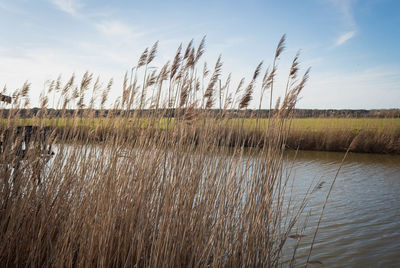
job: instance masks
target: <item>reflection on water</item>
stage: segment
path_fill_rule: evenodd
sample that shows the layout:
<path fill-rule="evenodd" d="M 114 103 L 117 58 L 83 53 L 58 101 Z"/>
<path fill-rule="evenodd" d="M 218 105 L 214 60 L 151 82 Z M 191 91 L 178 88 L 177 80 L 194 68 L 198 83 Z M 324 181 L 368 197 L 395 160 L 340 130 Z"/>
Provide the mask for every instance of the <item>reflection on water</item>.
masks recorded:
<path fill-rule="evenodd" d="M 325 267 L 399 267 L 400 263 L 400 157 L 391 155 L 353 154 L 349 154 L 341 169 L 331 194 L 318 232 L 311 259 L 322 262 Z M 326 182 L 321 190 L 313 194 L 309 207 L 312 211 L 305 237 L 301 243 L 298 252 L 298 265 L 304 264 L 321 209 L 330 185 L 339 167 L 343 157 L 344 153 L 320 152 L 313 152 L 301 151 L 296 157 L 293 170 L 295 174 L 294 193 L 299 196 L 306 191 L 313 179 L 318 179 Z M 290 151 L 286 155 L 288 159 L 293 159 L 295 153 Z"/>

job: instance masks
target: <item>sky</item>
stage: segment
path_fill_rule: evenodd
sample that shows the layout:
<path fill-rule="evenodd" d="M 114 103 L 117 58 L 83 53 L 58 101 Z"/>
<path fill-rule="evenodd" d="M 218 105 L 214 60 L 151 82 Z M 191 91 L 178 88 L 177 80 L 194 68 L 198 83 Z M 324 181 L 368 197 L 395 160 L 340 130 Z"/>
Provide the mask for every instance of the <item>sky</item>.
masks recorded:
<path fill-rule="evenodd" d="M 7 86 L 9 92 L 20 87 L 27 79 L 31 84 L 32 105 L 38 104 L 39 96 L 48 81 L 56 78 L 61 74 L 66 81 L 73 72 L 79 77 L 87 70 L 99 76 L 105 83 L 112 77 L 115 81 L 111 94 L 115 97 L 120 94 L 124 73 L 133 67 L 144 49 L 159 40 L 159 50 L 154 65 L 159 66 L 172 58 L 180 43 L 186 44 L 193 38 L 196 46 L 206 35 L 206 52 L 204 58 L 210 66 L 214 65 L 218 55 L 222 54 L 224 74 L 232 73 L 233 87 L 243 76 L 249 80 L 259 62 L 263 60 L 266 68 L 272 64 L 275 48 L 282 35 L 286 34 L 286 49 L 279 60 L 277 81 L 274 91 L 274 99 L 283 94 L 291 60 L 299 49 L 302 72 L 311 66 L 310 80 L 304 89 L 297 108 L 320 109 L 379 109 L 400 108 L 400 0 L 294 0 L 278 1 L 258 0 L 236 1 L 230 0 L 176 1 L 62 0 L 0 0 L 0 87 Z M 253 99 L 258 99 L 260 93 L 256 91 Z M 253 101 L 250 107 L 257 107 L 257 102 Z"/>

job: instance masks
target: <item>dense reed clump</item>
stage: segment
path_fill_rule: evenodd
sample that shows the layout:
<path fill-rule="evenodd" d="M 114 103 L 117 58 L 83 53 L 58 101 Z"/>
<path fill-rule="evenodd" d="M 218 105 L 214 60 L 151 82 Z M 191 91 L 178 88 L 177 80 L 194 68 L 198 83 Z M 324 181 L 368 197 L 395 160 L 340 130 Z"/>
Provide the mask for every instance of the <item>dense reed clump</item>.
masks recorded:
<path fill-rule="evenodd" d="M 237 125 L 229 108 L 238 105 L 240 114 L 244 115 L 257 85 L 257 79 L 261 71 L 261 63 L 243 93 L 244 79 L 233 92 L 229 92 L 230 77 L 226 83 L 220 83 L 223 61 L 219 57 L 212 71 L 199 65 L 204 49 L 204 38 L 196 50 L 192 40 L 184 50 L 180 45 L 173 60 L 156 70 L 149 67 L 157 54 L 157 44 L 143 52 L 136 67 L 125 75 L 121 98 L 117 99 L 112 109 L 105 109 L 112 81 L 104 85 L 90 73 L 85 73 L 80 81 L 73 75 L 64 85 L 61 78 L 48 84 L 47 92 L 42 94 L 40 110 L 30 122 L 34 125 L 31 129 L 19 128 L 21 109 L 29 104 L 28 83 L 14 93 L 8 119 L 1 125 L 0 188 L 0 263 L 1 267 L 16 266 L 100 266 L 104 267 L 139 266 L 165 267 L 208 266 L 256 266 L 277 267 L 282 261 L 282 250 L 289 236 L 302 237 L 293 235 L 307 200 L 296 202 L 286 193 L 289 177 L 283 170 L 283 150 L 289 133 L 290 119 L 298 97 L 308 78 L 308 72 L 298 81 L 297 57 L 291 71 L 286 96 L 276 105 L 267 127 L 256 136 L 249 136 L 247 141 L 241 140 L 237 134 L 243 132 L 243 124 Z M 284 36 L 275 53 L 272 73 L 265 73 L 261 91 L 272 90 L 277 60 L 284 47 Z M 46 120 L 55 118 L 48 106 L 52 95 L 63 116 L 53 120 L 64 120 L 65 128 L 48 128 Z M 222 108 L 217 118 L 210 118 L 210 111 L 218 102 Z M 255 144 L 261 141 L 263 149 L 245 149 L 246 142 Z M 289 256 L 287 264 L 295 265 L 295 253 Z M 67 108 L 75 111 L 73 116 L 66 116 Z M 227 146 L 225 140 L 232 141 L 232 146 Z M 173 108 L 175 112 L 174 119 L 170 113 Z"/>

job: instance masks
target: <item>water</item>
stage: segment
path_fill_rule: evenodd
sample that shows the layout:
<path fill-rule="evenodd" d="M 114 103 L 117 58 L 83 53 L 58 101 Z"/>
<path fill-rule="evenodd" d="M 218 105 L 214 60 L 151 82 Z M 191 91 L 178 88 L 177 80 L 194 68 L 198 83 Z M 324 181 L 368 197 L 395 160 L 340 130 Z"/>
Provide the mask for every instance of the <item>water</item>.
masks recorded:
<path fill-rule="evenodd" d="M 400 267 L 400 156 L 361 154 L 350 154 L 342 166 L 328 201 L 316 239 L 310 260 L 320 261 L 324 267 Z M 344 154 L 328 152 L 309 152 L 303 151 L 298 154 L 294 163 L 295 180 L 293 189 L 294 195 L 300 197 L 307 189 L 312 181 L 320 180 L 326 182 L 321 189 L 313 194 L 307 209 L 312 211 L 304 237 L 299 245 L 297 263 L 300 266 L 304 264 L 308 254 L 312 238 L 325 198 L 342 160 Z M 291 160 L 294 156 L 294 152 L 289 152 L 287 156 Z M 310 267 L 317 267 L 321 264 L 310 264 Z M 293 240 L 288 243 L 293 244 Z"/>
<path fill-rule="evenodd" d="M 286 160 L 285 164 L 286 168 L 293 166 L 292 173 L 294 180 L 292 197 L 300 201 L 310 185 L 319 182 L 324 182 L 321 189 L 312 194 L 305 213 L 311 213 L 302 239 L 297 250 L 296 266 L 304 266 L 319 217 L 330 186 L 340 166 L 341 168 L 328 201 L 316 238 L 310 260 L 319 262 L 323 264 L 310 264 L 309 267 L 400 267 L 400 155 L 349 154 L 341 167 L 344 153 L 300 151 L 295 157 L 295 152 L 287 152 L 285 156 Z M 292 248 L 297 240 L 289 239 L 286 247 Z M 284 260 L 288 256 L 282 256 Z"/>

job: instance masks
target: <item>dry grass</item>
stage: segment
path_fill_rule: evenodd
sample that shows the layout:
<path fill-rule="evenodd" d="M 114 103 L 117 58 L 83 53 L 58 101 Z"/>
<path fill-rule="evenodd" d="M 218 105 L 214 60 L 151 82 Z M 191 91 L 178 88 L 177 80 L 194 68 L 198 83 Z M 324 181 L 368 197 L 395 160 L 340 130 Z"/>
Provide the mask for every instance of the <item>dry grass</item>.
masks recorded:
<path fill-rule="evenodd" d="M 268 127 L 254 136 L 248 135 L 249 142 L 259 143 L 258 137 L 263 141 L 263 150 L 251 149 L 244 155 L 245 140 L 239 138 L 243 130 L 244 118 L 239 128 L 232 120 L 221 120 L 230 116 L 228 112 L 219 120 L 207 121 L 209 108 L 213 107 L 216 96 L 231 96 L 227 88 L 218 87 L 222 64 L 219 58 L 209 78 L 206 69 L 198 73 L 197 68 L 204 49 L 204 41 L 196 51 L 191 41 L 183 54 L 180 46 L 171 65 L 167 64 L 157 72 L 149 71 L 148 66 L 156 55 L 157 44 L 143 52 L 138 64 L 126 77 L 122 96 L 114 105 L 113 109 L 127 111 L 118 116 L 108 113 L 107 127 L 101 121 L 89 128 L 82 124 L 82 118 L 94 123 L 94 108 L 103 112 L 112 81 L 101 89 L 101 83 L 87 72 L 79 82 L 74 76 L 63 85 L 60 78 L 50 84 L 47 92 L 41 96 L 41 109 L 34 119 L 39 128 L 33 132 L 30 141 L 25 141 L 26 150 L 21 153 L 24 132 L 18 132 L 19 110 L 28 103 L 29 83 L 14 93 L 12 108 L 7 121 L 1 128 L 2 140 L 0 162 L 0 266 L 100 266 L 105 267 L 138 266 L 142 267 L 257 266 L 276 267 L 281 262 L 281 251 L 304 209 L 305 201 L 295 205 L 285 193 L 289 177 L 283 173 L 283 148 L 289 133 L 288 124 L 298 96 L 307 78 L 296 80 L 297 69 L 291 75 L 287 94 L 268 122 Z M 67 119 L 67 128 L 45 130 L 46 120 L 52 116 L 47 108 L 50 94 L 58 96 L 58 107 L 64 111 L 68 108 L 84 109 L 84 114 Z M 235 99 L 226 98 L 222 105 L 227 108 L 233 103 L 240 103 L 241 108 L 246 108 L 256 87 L 256 73 L 243 94 L 235 94 Z M 153 107 L 145 124 L 137 114 L 132 117 L 127 110 Z M 166 109 L 173 107 L 179 109 L 187 108 L 182 116 L 175 118 L 173 125 Z M 49 161 L 43 148 L 47 148 L 52 143 L 55 154 Z M 285 45 L 282 38 L 275 54 L 274 64 Z M 274 77 L 269 75 L 269 82 L 262 85 L 264 91 L 272 88 Z M 234 141 L 231 147 L 223 146 L 225 140 Z M 156 127 L 166 117 L 166 127 Z M 142 73 L 145 79 L 140 84 L 137 78 Z"/>
<path fill-rule="evenodd" d="M 295 148 L 311 150 L 334 151 L 345 151 L 350 147 L 351 152 L 370 153 L 385 153 L 400 154 L 400 120 L 397 118 L 332 118 L 328 119 L 294 119 L 291 133 L 288 138 L 287 143 L 290 147 Z"/>
<path fill-rule="evenodd" d="M 345 152 L 351 146 L 351 152 L 368 153 L 381 153 L 400 154 L 400 118 L 294 118 L 287 122 L 290 126 L 290 132 L 286 141 L 286 147 L 293 149 L 329 151 L 340 151 Z M 262 133 L 268 126 L 268 119 L 246 119 L 243 124 L 248 133 L 243 133 L 248 136 L 260 136 L 256 139 L 262 139 Z M 240 121 L 235 124 L 240 125 Z"/>

